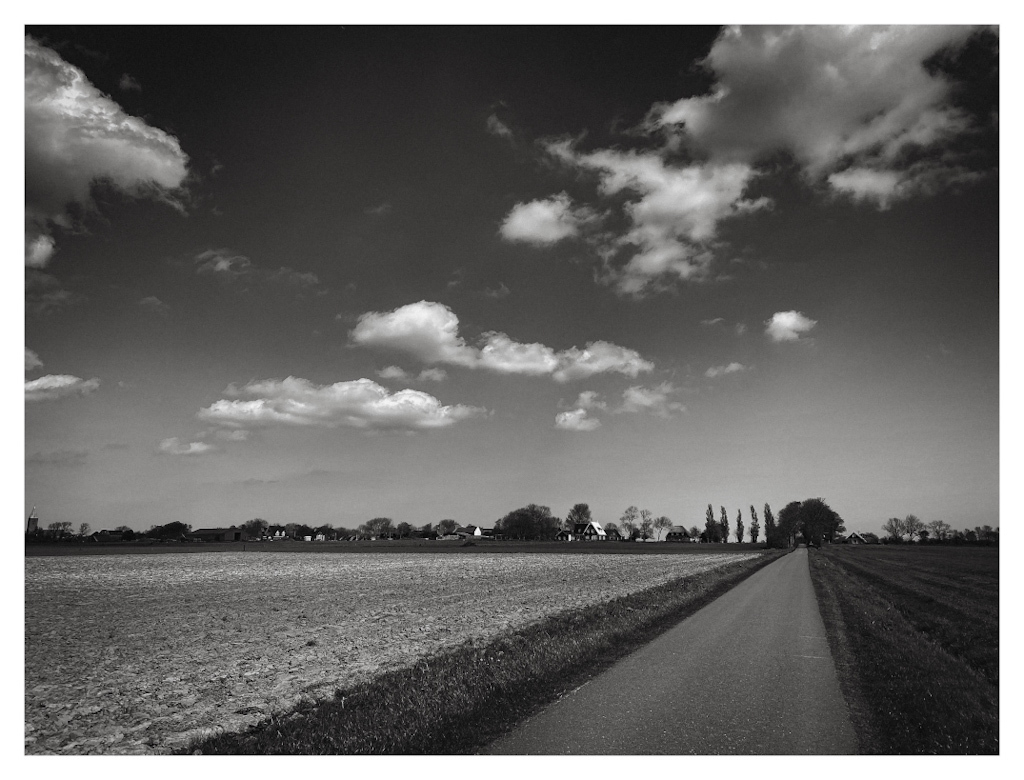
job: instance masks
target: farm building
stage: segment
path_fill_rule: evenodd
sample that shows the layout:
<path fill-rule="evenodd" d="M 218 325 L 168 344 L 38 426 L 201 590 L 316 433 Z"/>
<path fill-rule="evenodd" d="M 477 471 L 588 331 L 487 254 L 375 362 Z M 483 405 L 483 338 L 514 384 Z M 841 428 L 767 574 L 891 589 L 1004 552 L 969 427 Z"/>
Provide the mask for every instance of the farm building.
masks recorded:
<path fill-rule="evenodd" d="M 192 532 L 191 536 L 206 542 L 219 542 L 248 541 L 249 536 L 246 530 L 242 528 L 209 528 L 205 529 L 198 529 Z"/>
<path fill-rule="evenodd" d="M 605 529 L 606 540 L 611 541 L 621 541 L 623 538 L 617 527 L 612 526 L 612 527 Z"/>
<path fill-rule="evenodd" d="M 869 544 L 869 541 L 857 532 L 851 532 L 846 538 L 838 541 L 845 544 Z"/>
<path fill-rule="evenodd" d="M 123 536 L 121 532 L 115 532 L 104 530 L 95 532 L 88 537 L 91 541 L 98 543 L 115 543 L 123 541 Z"/>
<path fill-rule="evenodd" d="M 464 527 L 458 527 L 456 533 L 459 538 L 466 538 L 473 537 L 478 538 L 482 536 L 482 530 L 477 526 L 473 525 L 469 525 Z"/>
<path fill-rule="evenodd" d="M 587 523 L 576 523 L 573 528 L 572 534 L 572 538 L 576 540 L 591 541 L 607 541 L 607 535 L 601 525 L 595 521 Z"/>
<path fill-rule="evenodd" d="M 282 540 L 287 538 L 286 528 L 283 526 L 275 525 L 269 527 L 266 532 L 267 537 L 272 540 Z"/>
<path fill-rule="evenodd" d="M 669 529 L 664 541 L 671 542 L 692 542 L 692 537 L 688 530 L 682 526 L 674 526 Z"/>
<path fill-rule="evenodd" d="M 558 532 L 555 538 L 558 541 L 571 541 L 573 538 L 572 533 L 567 530 L 563 529 Z"/>

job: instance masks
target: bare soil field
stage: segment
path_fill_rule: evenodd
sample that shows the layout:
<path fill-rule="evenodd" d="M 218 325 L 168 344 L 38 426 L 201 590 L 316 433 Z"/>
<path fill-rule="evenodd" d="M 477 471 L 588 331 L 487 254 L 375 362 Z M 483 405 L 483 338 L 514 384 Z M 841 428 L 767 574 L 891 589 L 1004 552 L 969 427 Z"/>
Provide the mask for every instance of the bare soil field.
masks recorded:
<path fill-rule="evenodd" d="M 358 553 L 209 552 L 203 555 L 89 555 L 26 557 L 26 754 L 135 754 L 171 752 L 198 736 L 244 729 L 271 713 L 289 711 L 300 701 L 327 698 L 335 691 L 468 641 L 481 643 L 555 613 L 599 603 L 744 558 L 756 557 L 758 553 L 578 555 L 570 552 L 442 555 L 392 551 L 386 554 Z"/>

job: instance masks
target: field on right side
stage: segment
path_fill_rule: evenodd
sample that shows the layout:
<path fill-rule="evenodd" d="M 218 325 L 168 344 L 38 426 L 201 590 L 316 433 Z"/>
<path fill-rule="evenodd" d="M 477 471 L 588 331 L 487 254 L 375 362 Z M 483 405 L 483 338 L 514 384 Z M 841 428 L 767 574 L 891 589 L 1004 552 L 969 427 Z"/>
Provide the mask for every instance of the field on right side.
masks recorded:
<path fill-rule="evenodd" d="M 890 754 L 997 754 L 999 750 L 998 707 L 998 547 L 923 546 L 919 545 L 857 546 L 837 545 L 812 551 L 810 558 L 811 573 L 842 687 L 859 738 L 861 753 Z"/>

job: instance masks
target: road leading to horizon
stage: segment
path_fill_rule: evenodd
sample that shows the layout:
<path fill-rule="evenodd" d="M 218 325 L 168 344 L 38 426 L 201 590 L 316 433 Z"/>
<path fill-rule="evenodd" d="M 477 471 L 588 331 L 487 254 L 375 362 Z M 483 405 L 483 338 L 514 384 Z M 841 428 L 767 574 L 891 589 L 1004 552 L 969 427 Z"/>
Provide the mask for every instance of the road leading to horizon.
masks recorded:
<path fill-rule="evenodd" d="M 714 754 L 851 754 L 857 751 L 856 739 L 839 686 L 809 573 L 807 550 L 800 548 L 765 567 L 715 601 L 493 743 L 484 752 L 492 754 L 560 755 Z"/>

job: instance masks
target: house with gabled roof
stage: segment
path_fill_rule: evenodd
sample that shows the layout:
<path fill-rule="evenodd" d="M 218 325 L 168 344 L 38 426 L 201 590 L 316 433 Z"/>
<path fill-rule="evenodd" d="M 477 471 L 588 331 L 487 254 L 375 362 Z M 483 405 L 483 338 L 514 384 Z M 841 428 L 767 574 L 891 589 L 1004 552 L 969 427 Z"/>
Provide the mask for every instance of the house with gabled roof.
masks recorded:
<path fill-rule="evenodd" d="M 852 532 L 844 539 L 840 540 L 840 543 L 847 544 L 869 544 L 870 542 L 857 532 Z"/>
<path fill-rule="evenodd" d="M 607 535 L 605 531 L 599 523 L 595 521 L 591 521 L 588 523 L 578 523 L 574 524 L 572 532 L 572 538 L 576 540 L 589 541 L 607 541 Z"/>
<path fill-rule="evenodd" d="M 666 535 L 665 540 L 667 542 L 688 542 L 692 541 L 691 535 L 685 527 L 681 526 L 672 526 Z"/>

